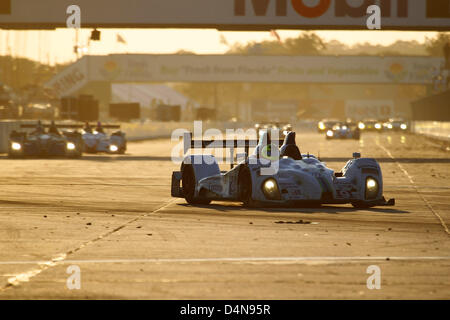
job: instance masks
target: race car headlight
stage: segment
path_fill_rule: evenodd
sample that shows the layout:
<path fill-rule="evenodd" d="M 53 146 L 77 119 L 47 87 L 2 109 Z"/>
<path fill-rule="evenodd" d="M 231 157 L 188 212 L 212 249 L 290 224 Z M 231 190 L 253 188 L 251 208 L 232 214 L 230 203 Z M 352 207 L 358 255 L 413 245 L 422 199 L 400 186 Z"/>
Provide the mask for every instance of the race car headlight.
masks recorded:
<path fill-rule="evenodd" d="M 326 128 L 324 123 L 323 122 L 319 122 L 318 126 L 320 130 L 325 130 Z"/>
<path fill-rule="evenodd" d="M 270 200 L 279 200 L 281 199 L 279 190 L 278 185 L 275 179 L 271 178 L 268 179 L 263 182 L 262 186 L 262 190 L 266 198 Z"/>
<path fill-rule="evenodd" d="M 376 129 L 381 129 L 382 127 L 383 126 L 379 123 L 376 123 L 375 126 Z"/>
<path fill-rule="evenodd" d="M 326 135 L 329 137 L 333 137 L 334 134 L 332 130 L 328 130 Z"/>
<path fill-rule="evenodd" d="M 16 142 L 13 142 L 11 145 L 12 150 L 17 151 L 21 150 L 21 144 Z"/>
<path fill-rule="evenodd" d="M 67 150 L 75 150 L 76 148 L 75 144 L 71 142 L 68 142 L 66 146 L 67 148 Z"/>
<path fill-rule="evenodd" d="M 393 125 L 391 124 L 389 124 L 387 125 L 388 129 L 393 129 Z"/>
<path fill-rule="evenodd" d="M 400 128 L 403 130 L 406 130 L 407 129 L 407 125 L 405 124 L 401 124 Z"/>
<path fill-rule="evenodd" d="M 364 130 L 365 128 L 365 124 L 361 122 L 358 124 L 358 128 L 361 130 Z"/>
<path fill-rule="evenodd" d="M 117 152 L 118 151 L 118 147 L 115 145 L 110 145 L 109 150 L 112 152 Z"/>
<path fill-rule="evenodd" d="M 377 180 L 373 179 L 375 178 L 368 177 L 366 180 L 366 187 L 365 198 L 368 199 L 376 199 L 378 195 L 379 187 Z"/>

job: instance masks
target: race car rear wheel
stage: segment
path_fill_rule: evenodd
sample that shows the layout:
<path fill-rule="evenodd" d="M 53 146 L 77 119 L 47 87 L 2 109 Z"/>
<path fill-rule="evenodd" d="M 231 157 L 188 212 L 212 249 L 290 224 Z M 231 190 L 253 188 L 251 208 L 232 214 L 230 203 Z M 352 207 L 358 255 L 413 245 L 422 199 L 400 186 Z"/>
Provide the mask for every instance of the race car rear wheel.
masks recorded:
<path fill-rule="evenodd" d="M 212 201 L 211 200 L 200 198 L 196 198 L 195 195 L 195 176 L 193 168 L 191 164 L 185 164 L 182 168 L 182 188 L 185 199 L 189 204 L 204 204 L 204 205 L 208 204 Z"/>
<path fill-rule="evenodd" d="M 243 166 L 240 171 L 239 173 L 238 182 L 238 190 L 239 200 L 242 201 L 244 206 L 249 207 L 254 205 L 254 202 L 252 198 L 252 182 L 250 170 L 247 166 Z"/>

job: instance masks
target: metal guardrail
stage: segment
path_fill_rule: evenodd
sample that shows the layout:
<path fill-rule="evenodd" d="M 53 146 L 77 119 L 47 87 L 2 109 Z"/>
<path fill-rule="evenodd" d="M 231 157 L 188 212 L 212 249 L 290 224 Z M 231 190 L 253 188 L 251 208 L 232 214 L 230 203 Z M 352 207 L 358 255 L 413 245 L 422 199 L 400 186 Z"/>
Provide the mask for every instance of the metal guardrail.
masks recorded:
<path fill-rule="evenodd" d="M 413 123 L 412 130 L 414 133 L 423 135 L 442 140 L 450 141 L 450 122 L 428 121 L 414 121 Z"/>

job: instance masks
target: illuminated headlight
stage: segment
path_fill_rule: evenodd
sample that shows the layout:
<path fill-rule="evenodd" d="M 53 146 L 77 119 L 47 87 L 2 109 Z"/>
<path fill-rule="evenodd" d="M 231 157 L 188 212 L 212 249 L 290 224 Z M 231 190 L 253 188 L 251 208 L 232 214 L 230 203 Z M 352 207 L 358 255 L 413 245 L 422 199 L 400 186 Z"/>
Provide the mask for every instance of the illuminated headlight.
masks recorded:
<path fill-rule="evenodd" d="M 326 134 L 328 137 L 333 137 L 334 134 L 332 130 L 328 130 Z"/>
<path fill-rule="evenodd" d="M 285 136 L 290 132 L 288 130 L 284 130 L 283 133 Z"/>
<path fill-rule="evenodd" d="M 280 194 L 279 190 L 278 185 L 275 179 L 271 178 L 268 179 L 263 182 L 262 186 L 262 190 L 266 198 L 270 200 L 280 200 Z"/>
<path fill-rule="evenodd" d="M 325 130 L 326 128 L 324 123 L 323 122 L 319 122 L 318 126 L 320 130 Z"/>
<path fill-rule="evenodd" d="M 388 129 L 393 129 L 393 125 L 391 124 L 389 124 L 387 125 Z"/>
<path fill-rule="evenodd" d="M 361 122 L 358 124 L 358 128 L 361 130 L 364 130 L 365 128 L 365 124 Z"/>
<path fill-rule="evenodd" d="M 67 148 L 67 150 L 75 150 L 76 148 L 75 144 L 71 142 L 68 142 L 66 146 Z"/>
<path fill-rule="evenodd" d="M 117 152 L 118 151 L 118 147 L 115 145 L 110 145 L 109 149 L 110 149 L 111 152 Z"/>
<path fill-rule="evenodd" d="M 407 125 L 405 124 L 401 124 L 400 128 L 403 130 L 406 130 L 407 129 Z"/>
<path fill-rule="evenodd" d="M 376 129 L 381 129 L 382 127 L 383 126 L 379 123 L 376 123 L 375 126 Z"/>
<path fill-rule="evenodd" d="M 366 179 L 366 187 L 365 198 L 368 199 L 376 199 L 378 195 L 379 187 L 377 180 L 376 181 L 375 179 L 370 177 Z"/>
<path fill-rule="evenodd" d="M 21 150 L 21 144 L 16 142 L 13 142 L 11 145 L 12 150 L 18 151 Z"/>

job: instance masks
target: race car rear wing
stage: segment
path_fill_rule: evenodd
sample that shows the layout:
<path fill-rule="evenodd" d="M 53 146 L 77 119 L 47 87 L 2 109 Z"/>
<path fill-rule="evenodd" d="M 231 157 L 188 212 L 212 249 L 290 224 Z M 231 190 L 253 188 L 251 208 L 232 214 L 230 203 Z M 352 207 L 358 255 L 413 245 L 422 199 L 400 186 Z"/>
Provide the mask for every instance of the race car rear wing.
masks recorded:
<path fill-rule="evenodd" d="M 208 140 L 200 139 L 202 140 L 193 140 L 191 132 L 185 132 L 183 136 L 184 154 L 185 154 L 191 149 L 209 149 L 230 148 L 230 159 L 234 159 L 234 150 L 238 148 L 244 148 L 245 152 L 245 157 L 248 157 L 250 147 L 256 148 L 259 141 L 257 140 L 244 139 Z M 282 146 L 284 142 L 284 139 L 277 140 L 272 140 L 273 144 L 278 141 L 278 146 Z M 230 163 L 231 169 L 236 164 L 232 161 L 231 165 Z"/>

